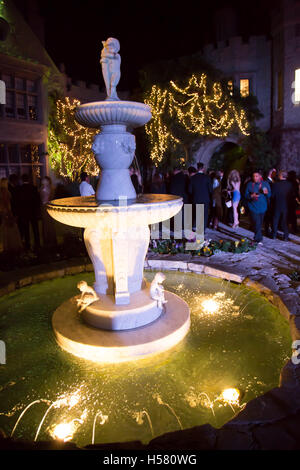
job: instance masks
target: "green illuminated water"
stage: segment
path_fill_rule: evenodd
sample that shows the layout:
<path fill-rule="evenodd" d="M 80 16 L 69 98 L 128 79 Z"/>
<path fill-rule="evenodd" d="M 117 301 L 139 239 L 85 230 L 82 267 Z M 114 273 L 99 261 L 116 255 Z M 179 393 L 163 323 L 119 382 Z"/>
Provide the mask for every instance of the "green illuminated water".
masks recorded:
<path fill-rule="evenodd" d="M 147 442 L 152 439 L 151 424 L 154 436 L 168 432 L 207 423 L 219 428 L 240 409 L 238 405 L 225 404 L 219 399 L 223 389 L 237 387 L 242 393 L 240 406 L 278 384 L 280 370 L 290 355 L 291 343 L 288 325 L 276 308 L 254 291 L 220 280 L 190 273 L 168 272 L 164 284 L 165 288 L 180 295 L 191 307 L 191 329 L 185 339 L 173 349 L 154 358 L 118 365 L 103 366 L 77 358 L 64 351 L 56 344 L 51 325 L 52 312 L 65 300 L 77 294 L 76 284 L 83 279 L 92 285 L 93 274 L 86 273 L 48 281 L 19 290 L 2 298 L 0 308 L 0 339 L 6 342 L 7 354 L 6 365 L 0 365 L 0 428 L 9 436 L 22 411 L 34 400 L 45 399 L 52 403 L 63 396 L 70 396 L 77 393 L 80 401 L 71 407 L 67 405 L 51 408 L 43 424 L 38 439 L 49 440 L 54 427 L 61 422 L 70 422 L 75 419 L 73 441 L 80 446 L 91 444 L 94 419 L 97 412 L 101 412 L 95 425 L 95 443 L 101 443 L 136 440 Z M 14 437 L 33 440 L 48 405 L 41 401 L 29 408 L 15 430 Z M 213 298 L 219 310 L 212 314 L 207 312 L 202 301 Z M 146 276 L 150 281 L 155 276 L 153 272 L 146 272 Z"/>

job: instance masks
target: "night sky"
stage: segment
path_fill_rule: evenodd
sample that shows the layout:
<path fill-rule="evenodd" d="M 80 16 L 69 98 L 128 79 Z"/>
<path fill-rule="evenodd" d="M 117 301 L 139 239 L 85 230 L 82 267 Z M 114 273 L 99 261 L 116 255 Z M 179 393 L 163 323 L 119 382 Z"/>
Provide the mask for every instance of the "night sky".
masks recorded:
<path fill-rule="evenodd" d="M 104 85 L 100 69 L 99 60 L 102 47 L 101 41 L 113 36 L 119 39 L 121 46 L 120 54 L 122 59 L 119 89 L 123 90 L 138 87 L 138 72 L 143 66 L 156 60 L 178 57 L 199 51 L 202 45 L 214 40 L 213 20 L 214 10 L 228 4 L 236 7 L 238 12 L 238 33 L 244 35 L 269 33 L 270 0 L 256 0 L 198 1 L 186 0 L 179 2 L 168 0 L 122 0 L 38 0 L 41 13 L 45 20 L 46 38 L 46 49 L 56 64 L 65 63 L 67 74 L 73 78 Z"/>

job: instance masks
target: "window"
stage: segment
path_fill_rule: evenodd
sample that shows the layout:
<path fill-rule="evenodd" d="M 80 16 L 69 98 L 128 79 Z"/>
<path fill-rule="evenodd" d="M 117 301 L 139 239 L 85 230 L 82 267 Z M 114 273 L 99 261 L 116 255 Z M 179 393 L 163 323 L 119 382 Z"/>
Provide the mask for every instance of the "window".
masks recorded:
<path fill-rule="evenodd" d="M 7 75 L 3 74 L 2 76 L 2 80 L 5 82 L 6 88 L 13 88 L 12 81 L 12 77 L 9 75 Z"/>
<path fill-rule="evenodd" d="M 3 111 L 0 114 L 5 117 L 26 120 L 38 120 L 38 104 L 37 81 L 26 79 L 21 77 L 17 77 L 7 74 L 3 74 L 0 77 L 5 83 L 6 89 L 6 104 Z"/>
<path fill-rule="evenodd" d="M 295 101 L 298 105 L 300 102 L 300 69 L 296 69 L 295 72 Z"/>
<path fill-rule="evenodd" d="M 227 85 L 230 96 L 233 96 L 233 81 L 232 79 L 228 81 Z"/>
<path fill-rule="evenodd" d="M 28 95 L 27 99 L 28 101 L 28 111 L 29 119 L 33 120 L 37 120 L 37 97 L 33 95 Z"/>
<path fill-rule="evenodd" d="M 27 144 L 20 145 L 14 144 L 8 144 L 0 143 L 0 174 L 3 177 L 7 177 L 11 174 L 16 174 L 20 176 L 25 173 L 30 175 L 34 180 L 38 177 L 43 177 L 46 173 L 45 160 L 42 153 L 43 149 L 43 145 Z"/>
<path fill-rule="evenodd" d="M 249 96 L 250 92 L 250 83 L 249 79 L 240 79 L 240 93 L 241 97 L 245 97 Z"/>
<path fill-rule="evenodd" d="M 6 94 L 6 98 L 5 113 L 6 117 L 14 117 L 14 96 L 13 92 L 9 91 L 7 91 Z"/>
<path fill-rule="evenodd" d="M 9 163 L 19 163 L 19 157 L 17 145 L 8 145 L 8 155 Z"/>
<path fill-rule="evenodd" d="M 20 119 L 26 119 L 26 111 L 25 100 L 25 96 L 24 94 L 16 93 L 16 101 L 17 117 Z"/>
<path fill-rule="evenodd" d="M 25 145 L 27 146 L 20 146 L 20 150 L 21 162 L 24 163 L 31 163 L 31 146 L 29 145 Z"/>
<path fill-rule="evenodd" d="M 15 88 L 18 90 L 25 90 L 25 85 L 26 81 L 22 78 L 16 77 L 15 80 Z"/>

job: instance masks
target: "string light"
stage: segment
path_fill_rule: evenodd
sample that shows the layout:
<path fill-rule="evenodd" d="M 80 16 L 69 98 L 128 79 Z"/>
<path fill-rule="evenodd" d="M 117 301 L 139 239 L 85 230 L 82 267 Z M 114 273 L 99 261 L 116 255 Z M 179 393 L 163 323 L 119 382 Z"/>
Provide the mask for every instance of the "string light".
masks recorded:
<path fill-rule="evenodd" d="M 72 180 L 75 180 L 77 175 L 84 169 L 89 174 L 95 176 L 99 174 L 99 168 L 96 162 L 93 154 L 91 150 L 93 138 L 98 130 L 87 128 L 78 124 L 74 117 L 75 108 L 80 105 L 80 101 L 66 97 L 64 101 L 60 100 L 57 101 L 56 118 L 60 128 L 59 133 L 55 132 L 54 128 L 49 127 L 48 140 L 48 149 L 51 167 L 62 176 L 68 177 Z"/>
<path fill-rule="evenodd" d="M 207 75 L 203 73 L 199 78 L 193 74 L 188 81 L 188 85 L 184 88 L 179 87 L 174 81 L 170 81 L 169 85 L 166 89 L 162 89 L 155 85 L 151 88 L 151 92 L 146 94 L 145 101 L 151 108 L 153 118 L 146 126 L 146 132 L 149 138 L 151 149 L 151 158 L 157 166 L 162 160 L 167 150 L 181 143 L 174 133 L 171 129 L 172 126 L 167 126 L 166 121 L 178 123 L 189 133 L 204 136 L 213 136 L 219 138 L 224 138 L 237 127 L 240 132 L 245 135 L 249 135 L 249 125 L 245 111 L 236 107 L 234 103 L 223 91 L 220 83 L 216 82 L 213 83 L 210 91 L 208 91 L 207 81 L 208 81 Z"/>

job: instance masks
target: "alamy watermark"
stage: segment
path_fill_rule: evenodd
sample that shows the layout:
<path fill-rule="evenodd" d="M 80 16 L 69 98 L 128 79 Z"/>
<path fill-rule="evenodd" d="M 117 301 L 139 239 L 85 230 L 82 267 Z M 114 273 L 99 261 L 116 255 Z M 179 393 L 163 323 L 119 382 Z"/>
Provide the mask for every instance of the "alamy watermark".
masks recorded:
<path fill-rule="evenodd" d="M 172 204 L 166 212 L 166 204 L 157 203 L 146 205 L 141 204 L 139 209 L 137 204 L 132 213 L 132 217 L 138 221 L 138 226 L 150 226 L 150 239 L 155 240 L 159 239 L 166 240 L 172 239 L 179 240 L 186 239 L 185 249 L 188 251 L 199 250 L 199 244 L 204 243 L 204 204 L 184 204 L 179 212 L 170 218 L 170 213 L 172 210 Z M 130 210 L 131 206 L 130 200 L 128 204 L 127 196 L 120 196 L 118 202 L 113 205 L 108 203 L 101 203 L 96 212 L 96 216 L 102 217 L 106 207 L 118 207 L 114 215 L 114 230 L 125 237 L 128 240 L 135 240 L 139 238 L 136 224 L 131 222 Z M 101 236 L 109 239 L 111 235 L 109 230 L 102 232 Z M 157 220 L 157 222 L 150 225 L 148 223 Z M 161 221 L 165 216 L 165 220 Z"/>
<path fill-rule="evenodd" d="M 300 364 L 300 340 L 294 340 L 292 344 L 293 353 L 291 359 L 292 363 L 295 365 L 296 365 Z"/>
<path fill-rule="evenodd" d="M 0 365 L 6 364 L 6 346 L 4 341 L 0 340 Z"/>

